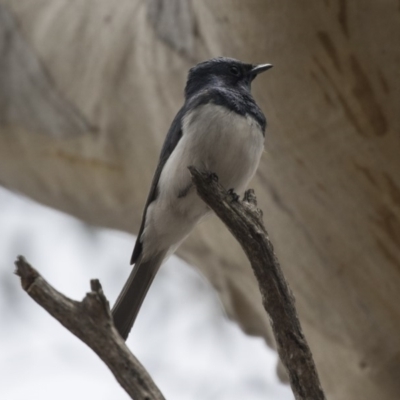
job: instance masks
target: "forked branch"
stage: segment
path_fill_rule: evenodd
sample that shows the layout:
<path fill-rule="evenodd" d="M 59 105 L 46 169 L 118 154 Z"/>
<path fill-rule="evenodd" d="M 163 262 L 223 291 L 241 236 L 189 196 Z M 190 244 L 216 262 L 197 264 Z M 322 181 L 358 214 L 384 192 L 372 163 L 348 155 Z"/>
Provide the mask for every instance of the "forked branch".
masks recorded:
<path fill-rule="evenodd" d="M 16 274 L 21 277 L 22 286 L 29 296 L 47 311 L 66 328 L 85 343 L 99 356 L 112 372 L 117 380 L 133 400 L 164 400 L 163 396 L 145 369 L 130 351 L 114 327 L 108 302 L 104 295 L 99 280 L 91 280 L 91 290 L 81 302 L 71 300 L 56 290 L 33 268 L 20 256 L 15 263 L 16 267 Z"/>

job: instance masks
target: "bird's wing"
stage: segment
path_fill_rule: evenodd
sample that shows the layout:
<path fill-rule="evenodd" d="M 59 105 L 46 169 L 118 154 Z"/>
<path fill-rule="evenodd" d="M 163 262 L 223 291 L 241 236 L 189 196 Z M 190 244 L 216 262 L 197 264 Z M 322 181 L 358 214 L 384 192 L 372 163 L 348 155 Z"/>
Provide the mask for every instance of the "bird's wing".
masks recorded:
<path fill-rule="evenodd" d="M 168 132 L 160 155 L 159 162 L 154 175 L 149 193 L 143 213 L 142 220 L 138 235 L 131 259 L 131 264 L 135 264 L 142 251 L 142 247 L 141 236 L 144 230 L 146 214 L 148 206 L 157 198 L 158 192 L 158 184 L 161 173 L 166 162 L 178 143 L 182 136 L 182 118 L 184 114 L 185 107 L 182 107 L 174 119 Z"/>

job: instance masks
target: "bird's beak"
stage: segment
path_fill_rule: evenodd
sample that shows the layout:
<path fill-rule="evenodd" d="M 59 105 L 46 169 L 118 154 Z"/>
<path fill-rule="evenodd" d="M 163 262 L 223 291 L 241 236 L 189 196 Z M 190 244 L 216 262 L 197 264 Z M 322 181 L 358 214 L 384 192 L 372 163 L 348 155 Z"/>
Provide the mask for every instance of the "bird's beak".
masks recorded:
<path fill-rule="evenodd" d="M 259 74 L 273 67 L 273 65 L 269 64 L 261 64 L 253 67 L 250 71 L 250 75 L 251 75 L 253 79 Z"/>

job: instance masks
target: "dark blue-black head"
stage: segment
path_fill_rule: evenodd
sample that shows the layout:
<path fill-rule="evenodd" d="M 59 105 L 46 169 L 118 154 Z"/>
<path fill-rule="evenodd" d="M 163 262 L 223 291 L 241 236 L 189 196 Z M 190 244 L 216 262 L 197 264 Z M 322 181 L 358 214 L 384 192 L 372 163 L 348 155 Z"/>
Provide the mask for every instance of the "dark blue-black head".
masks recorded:
<path fill-rule="evenodd" d="M 258 74 L 272 68 L 271 64 L 256 65 L 244 63 L 235 59 L 222 57 L 218 57 L 200 63 L 190 69 L 184 95 L 187 97 L 211 86 L 221 86 L 233 89 L 244 90 L 250 92 L 251 87 L 251 83 Z"/>

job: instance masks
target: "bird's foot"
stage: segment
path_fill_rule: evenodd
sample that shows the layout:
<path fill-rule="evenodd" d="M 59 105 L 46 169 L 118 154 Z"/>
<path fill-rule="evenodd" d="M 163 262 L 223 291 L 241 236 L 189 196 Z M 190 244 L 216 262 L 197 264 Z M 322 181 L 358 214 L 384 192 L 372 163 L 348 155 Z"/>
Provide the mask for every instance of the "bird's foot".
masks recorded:
<path fill-rule="evenodd" d="M 238 194 L 236 193 L 235 192 L 233 188 L 232 188 L 228 190 L 227 193 L 233 203 L 234 200 L 235 202 L 239 201 L 240 198 Z"/>
<path fill-rule="evenodd" d="M 213 172 L 211 172 L 209 176 L 209 178 L 213 181 L 218 182 L 219 179 L 217 174 Z"/>

